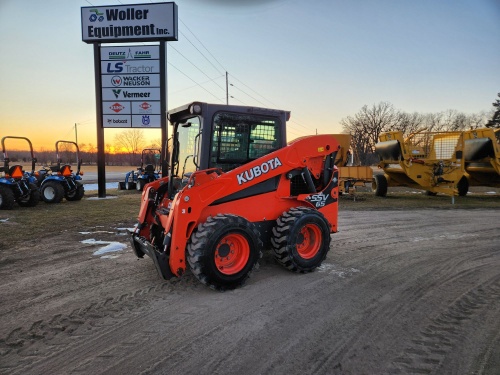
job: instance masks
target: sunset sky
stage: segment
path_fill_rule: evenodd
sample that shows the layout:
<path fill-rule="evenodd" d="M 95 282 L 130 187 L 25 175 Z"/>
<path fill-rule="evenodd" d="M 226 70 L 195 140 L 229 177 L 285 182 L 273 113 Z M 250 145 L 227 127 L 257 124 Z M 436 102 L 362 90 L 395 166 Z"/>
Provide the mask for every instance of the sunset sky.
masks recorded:
<path fill-rule="evenodd" d="M 179 40 L 168 44 L 168 108 L 174 108 L 195 100 L 225 104 L 225 71 L 229 73 L 231 103 L 290 110 L 293 116 L 288 124 L 289 139 L 312 133 L 335 133 L 341 131 L 340 121 L 360 110 L 362 106 L 387 101 L 402 111 L 428 113 L 453 109 L 467 113 L 490 111 L 500 89 L 500 2 L 496 0 L 354 0 L 350 1 L 330 0 L 299 1 L 295 0 L 178 0 Z M 80 7 L 146 3 L 156 1 L 94 0 L 0 0 L 0 34 L 2 52 L 0 62 L 0 137 L 10 135 L 30 137 L 36 150 L 52 148 L 58 139 L 75 140 L 75 122 L 78 130 L 78 142 L 96 145 L 95 94 L 92 45 L 82 42 Z M 105 143 L 113 144 L 115 134 L 124 129 L 105 129 Z M 160 130 L 146 129 L 148 139 L 160 139 Z"/>

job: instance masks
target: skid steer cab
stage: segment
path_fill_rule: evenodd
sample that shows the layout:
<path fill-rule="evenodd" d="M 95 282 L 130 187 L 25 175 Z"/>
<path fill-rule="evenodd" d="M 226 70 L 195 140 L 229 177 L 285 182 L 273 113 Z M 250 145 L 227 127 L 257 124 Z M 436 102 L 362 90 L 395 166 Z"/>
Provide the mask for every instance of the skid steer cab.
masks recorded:
<path fill-rule="evenodd" d="M 291 114 L 285 111 L 242 106 L 218 105 L 195 102 L 169 112 L 169 120 L 173 128 L 168 176 L 147 184 L 143 191 L 137 226 L 132 235 L 132 246 L 137 257 L 142 258 L 145 254 L 152 258 L 159 274 L 165 279 L 182 276 L 188 266 L 199 281 L 216 290 L 234 289 L 244 284 L 262 256 L 262 250 L 271 248 L 278 263 L 292 271 L 303 273 L 312 271 L 322 264 L 330 248 L 330 234 L 337 231 L 338 197 L 338 170 L 334 163 L 339 144 L 333 135 L 306 136 L 286 144 L 286 123 Z"/>

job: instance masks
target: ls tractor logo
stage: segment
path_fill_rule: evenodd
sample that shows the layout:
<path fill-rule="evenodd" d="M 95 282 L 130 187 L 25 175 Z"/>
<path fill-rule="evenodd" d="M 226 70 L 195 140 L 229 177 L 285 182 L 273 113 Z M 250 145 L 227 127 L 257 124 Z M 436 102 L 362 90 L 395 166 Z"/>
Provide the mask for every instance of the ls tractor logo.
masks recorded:
<path fill-rule="evenodd" d="M 90 9 L 91 14 L 92 13 L 89 18 L 89 19 L 91 22 L 95 22 L 97 20 L 100 22 L 102 22 L 104 19 L 103 13 L 100 13 L 98 9 Z"/>

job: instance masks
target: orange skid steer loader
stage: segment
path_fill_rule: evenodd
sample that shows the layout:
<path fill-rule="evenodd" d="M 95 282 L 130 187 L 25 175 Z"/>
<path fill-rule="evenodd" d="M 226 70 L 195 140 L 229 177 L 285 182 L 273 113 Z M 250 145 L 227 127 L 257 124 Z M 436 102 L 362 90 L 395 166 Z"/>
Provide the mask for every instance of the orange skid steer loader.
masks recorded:
<path fill-rule="evenodd" d="M 337 232 L 338 196 L 338 170 L 334 163 L 339 144 L 333 135 L 319 135 L 300 138 L 286 144 L 286 123 L 290 112 L 251 107 L 218 105 L 196 102 L 169 112 L 169 119 L 173 127 L 169 175 L 146 185 L 143 192 L 137 227 L 132 235 L 131 241 L 135 254 L 141 259 L 145 254 L 152 258 L 159 274 L 165 279 L 182 276 L 188 266 L 199 281 L 216 290 L 234 289 L 244 284 L 256 266 L 265 248 L 272 248 L 276 261 L 293 272 L 309 272 L 321 265 L 329 250 L 331 233 Z"/>

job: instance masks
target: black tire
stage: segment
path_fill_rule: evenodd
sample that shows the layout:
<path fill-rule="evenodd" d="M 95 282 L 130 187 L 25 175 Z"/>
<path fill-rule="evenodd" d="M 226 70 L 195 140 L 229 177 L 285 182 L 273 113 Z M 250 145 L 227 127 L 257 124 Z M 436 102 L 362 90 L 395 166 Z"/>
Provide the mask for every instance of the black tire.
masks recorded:
<path fill-rule="evenodd" d="M 84 195 L 84 191 L 85 192 L 83 184 L 77 182 L 76 184 L 77 188 L 73 192 L 65 194 L 65 198 L 69 201 L 78 201 L 82 199 Z"/>
<path fill-rule="evenodd" d="M 133 190 L 136 186 L 135 182 L 127 182 L 129 181 L 125 182 L 125 190 Z"/>
<path fill-rule="evenodd" d="M 49 203 L 60 203 L 64 196 L 64 189 L 62 185 L 58 182 L 54 181 L 48 181 L 42 186 L 41 191 L 41 195 L 44 202 Z"/>
<path fill-rule="evenodd" d="M 219 214 L 214 217 L 209 217 L 205 223 L 199 224 L 197 228 L 193 233 L 187 248 L 187 258 L 192 272 L 199 281 L 213 289 L 222 291 L 242 286 L 250 276 L 253 270 L 258 267 L 258 261 L 262 255 L 261 249 L 263 245 L 260 236 L 259 232 L 254 224 L 239 216 L 228 214 Z"/>
<path fill-rule="evenodd" d="M 457 185 L 458 193 L 459 196 L 466 196 L 468 192 L 469 188 L 469 182 L 468 180 L 464 175 L 459 181 Z"/>
<path fill-rule="evenodd" d="M 125 182 L 118 182 L 118 184 L 117 189 L 120 190 L 124 190 L 125 188 Z"/>
<path fill-rule="evenodd" d="M 322 213 L 314 209 L 305 207 L 295 207 L 284 213 L 278 218 L 277 223 L 272 232 L 271 243 L 273 247 L 275 259 L 286 268 L 292 271 L 303 273 L 312 271 L 322 264 L 329 250 L 331 238 L 330 235 L 330 225 Z"/>
<path fill-rule="evenodd" d="M 0 186 L 0 209 L 6 210 L 10 210 L 13 209 L 15 202 L 15 198 L 14 194 L 12 190 L 9 186 L 1 185 Z"/>
<path fill-rule="evenodd" d="M 376 196 L 385 197 L 387 194 L 388 183 L 386 177 L 382 174 L 378 174 L 373 176 L 372 185 L 372 190 L 375 194 Z"/>
<path fill-rule="evenodd" d="M 26 207 L 33 207 L 37 205 L 39 203 L 40 199 L 40 192 L 36 184 L 30 183 L 29 185 L 30 189 L 30 193 L 28 197 L 23 199 L 19 199 L 18 202 L 19 206 Z"/>
<path fill-rule="evenodd" d="M 146 183 L 144 180 L 139 179 L 136 184 L 136 190 L 139 191 L 143 191 L 143 189 Z"/>

